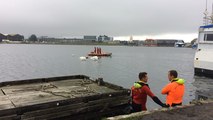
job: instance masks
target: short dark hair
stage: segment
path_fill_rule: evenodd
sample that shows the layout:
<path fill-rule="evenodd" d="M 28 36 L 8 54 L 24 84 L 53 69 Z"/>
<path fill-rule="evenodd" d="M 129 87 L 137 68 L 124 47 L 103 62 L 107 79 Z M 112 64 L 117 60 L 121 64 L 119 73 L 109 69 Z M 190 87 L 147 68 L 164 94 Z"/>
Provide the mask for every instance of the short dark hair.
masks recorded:
<path fill-rule="evenodd" d="M 146 76 L 148 74 L 145 72 L 140 72 L 138 77 L 139 77 L 140 80 Z"/>
<path fill-rule="evenodd" d="M 175 79 L 176 78 L 178 77 L 178 74 L 176 70 L 170 70 L 169 73 L 172 77 L 173 75 Z"/>

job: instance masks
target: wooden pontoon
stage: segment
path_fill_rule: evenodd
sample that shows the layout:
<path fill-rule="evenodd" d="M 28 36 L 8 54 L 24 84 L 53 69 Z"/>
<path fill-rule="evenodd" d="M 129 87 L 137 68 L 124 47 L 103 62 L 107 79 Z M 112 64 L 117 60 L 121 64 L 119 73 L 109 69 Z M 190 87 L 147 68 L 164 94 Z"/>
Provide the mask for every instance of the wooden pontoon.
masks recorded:
<path fill-rule="evenodd" d="M 69 120 L 76 119 L 74 120 L 85 119 L 98 119 L 105 116 L 109 116 L 118 114 L 122 114 L 130 99 L 130 89 L 125 89 L 119 86 L 105 82 L 102 79 L 92 80 L 87 76 L 81 75 L 76 75 L 74 76 L 65 76 L 49 78 L 45 78 L 25 80 L 14 81 L 4 82 L 0 83 L 0 120 L 43 120 L 41 119 L 50 120 L 58 120 L 65 119 Z"/>

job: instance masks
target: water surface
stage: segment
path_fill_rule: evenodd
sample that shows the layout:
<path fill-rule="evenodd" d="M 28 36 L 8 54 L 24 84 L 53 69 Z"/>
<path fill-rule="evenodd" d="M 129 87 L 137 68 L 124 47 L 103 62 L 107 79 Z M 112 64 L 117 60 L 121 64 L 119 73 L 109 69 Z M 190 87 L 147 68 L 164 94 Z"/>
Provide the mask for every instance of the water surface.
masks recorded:
<path fill-rule="evenodd" d="M 180 77 L 186 79 L 186 90 L 184 98 L 184 104 L 186 104 L 190 101 L 195 98 L 195 87 L 190 83 L 194 83 L 194 71 L 193 62 L 195 50 L 188 48 L 159 47 L 138 47 L 116 46 L 101 46 L 102 50 L 108 52 L 112 52 L 112 57 L 104 57 L 97 61 L 90 60 L 82 61 L 78 58 L 81 56 L 86 56 L 88 52 L 92 51 L 95 46 L 67 45 L 43 45 L 21 44 L 0 44 L 0 81 L 7 81 L 27 79 L 35 78 L 60 76 L 69 75 L 83 74 L 89 76 L 93 78 L 102 77 L 105 81 L 113 83 L 122 86 L 126 88 L 130 88 L 136 80 L 138 82 L 138 73 L 145 71 L 148 73 L 149 78 L 148 82 L 153 93 L 165 102 L 165 96 L 161 95 L 160 92 L 163 86 L 165 86 L 168 82 L 167 74 L 169 70 L 174 69 L 178 71 Z M 148 104 L 148 108 L 151 109 L 158 107 L 149 97 Z"/>

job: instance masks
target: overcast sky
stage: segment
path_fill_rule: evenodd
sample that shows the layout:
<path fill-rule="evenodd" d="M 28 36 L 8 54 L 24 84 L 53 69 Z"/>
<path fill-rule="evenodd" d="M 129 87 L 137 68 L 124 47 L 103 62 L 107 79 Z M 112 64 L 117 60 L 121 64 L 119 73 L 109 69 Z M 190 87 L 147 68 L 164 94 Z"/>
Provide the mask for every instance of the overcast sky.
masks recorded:
<path fill-rule="evenodd" d="M 121 39 L 125 37 L 133 36 L 133 39 L 154 38 L 166 38 L 183 39 L 190 42 L 193 38 L 197 37 L 198 27 L 203 24 L 203 13 L 205 9 L 206 0 L 0 0 L 0 33 L 6 34 L 17 33 L 24 35 L 27 39 L 31 34 L 35 34 L 38 36 L 61 37 L 67 37 L 89 35 L 106 35 L 115 37 L 117 39 Z M 213 0 L 208 0 L 208 9 L 210 13 Z"/>

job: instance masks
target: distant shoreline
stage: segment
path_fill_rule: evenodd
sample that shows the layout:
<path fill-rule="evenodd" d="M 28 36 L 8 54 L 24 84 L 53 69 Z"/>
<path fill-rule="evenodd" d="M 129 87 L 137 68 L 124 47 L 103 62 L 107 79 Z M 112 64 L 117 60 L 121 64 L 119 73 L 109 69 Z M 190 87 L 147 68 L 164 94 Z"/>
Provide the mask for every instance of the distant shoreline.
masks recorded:
<path fill-rule="evenodd" d="M 42 45 L 89 45 L 93 46 L 91 45 L 98 46 L 122 46 L 137 47 L 174 47 L 172 46 L 151 46 L 137 45 L 131 45 L 117 44 L 100 43 L 86 43 L 88 44 L 84 43 L 83 44 L 81 43 L 82 44 L 78 43 L 33 43 L 19 42 L 12 42 L 8 43 L 2 42 L 0 44 L 27 44 Z M 181 48 L 192 48 L 191 45 L 187 45 L 189 46 L 187 46 Z"/>

